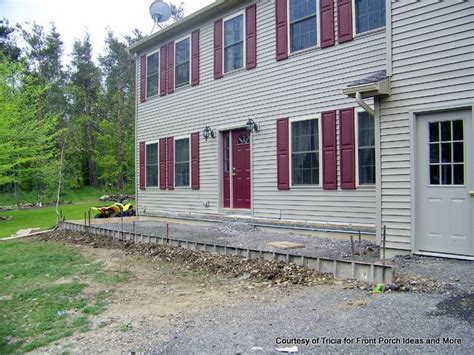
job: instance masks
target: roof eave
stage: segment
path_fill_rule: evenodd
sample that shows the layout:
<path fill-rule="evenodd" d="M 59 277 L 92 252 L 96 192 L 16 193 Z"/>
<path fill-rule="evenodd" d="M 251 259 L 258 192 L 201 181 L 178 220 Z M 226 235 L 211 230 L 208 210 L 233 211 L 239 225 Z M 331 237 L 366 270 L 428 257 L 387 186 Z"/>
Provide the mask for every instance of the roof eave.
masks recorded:
<path fill-rule="evenodd" d="M 215 2 L 201 9 L 172 24 L 157 32 L 146 37 L 127 48 L 130 54 L 133 54 L 143 52 L 148 48 L 157 44 L 166 42 L 174 38 L 181 33 L 187 28 L 191 29 L 206 21 L 235 6 L 242 3 L 244 1 L 234 0 L 216 0 Z"/>
<path fill-rule="evenodd" d="M 343 94 L 347 95 L 350 97 L 355 98 L 357 92 L 361 93 L 361 97 L 364 98 L 390 95 L 391 91 L 390 90 L 390 81 L 388 77 L 386 79 L 376 82 L 358 85 L 352 86 L 347 87 L 343 89 Z"/>

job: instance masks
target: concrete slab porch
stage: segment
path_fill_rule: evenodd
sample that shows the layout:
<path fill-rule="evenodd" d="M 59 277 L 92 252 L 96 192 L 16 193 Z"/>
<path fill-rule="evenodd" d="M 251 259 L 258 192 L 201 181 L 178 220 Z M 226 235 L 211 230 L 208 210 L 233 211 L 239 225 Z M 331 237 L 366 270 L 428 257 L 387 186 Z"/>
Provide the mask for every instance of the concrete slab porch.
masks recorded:
<path fill-rule="evenodd" d="M 161 244 L 170 244 L 174 246 L 194 250 L 199 250 L 222 255 L 238 255 L 249 258 L 260 258 L 298 264 L 320 272 L 333 274 L 337 278 L 342 279 L 349 278 L 372 282 L 383 282 L 390 283 L 393 278 L 393 267 L 382 264 L 379 260 L 379 254 L 378 247 L 372 242 L 361 238 L 359 243 L 358 235 L 352 235 L 353 242 L 350 241 L 347 234 L 345 240 L 332 238 L 310 237 L 296 233 L 282 233 L 263 231 L 257 227 L 244 223 L 232 223 L 206 224 L 202 221 L 198 224 L 171 223 L 164 221 L 134 218 L 123 222 L 119 219 L 97 222 L 90 226 L 83 223 L 62 222 L 58 228 L 75 231 L 87 232 L 100 236 L 140 243 Z M 281 242 L 303 244 L 304 248 L 291 250 L 291 253 L 280 248 L 269 246 L 273 242 Z"/>

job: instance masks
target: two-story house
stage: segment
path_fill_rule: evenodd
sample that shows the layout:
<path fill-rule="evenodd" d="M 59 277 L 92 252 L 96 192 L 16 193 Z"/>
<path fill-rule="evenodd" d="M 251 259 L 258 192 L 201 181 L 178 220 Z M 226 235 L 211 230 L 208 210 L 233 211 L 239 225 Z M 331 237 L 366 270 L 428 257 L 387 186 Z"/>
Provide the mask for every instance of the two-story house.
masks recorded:
<path fill-rule="evenodd" d="M 140 215 L 160 215 L 164 213 L 238 215 L 254 218 L 309 222 L 336 229 L 356 226 L 376 231 L 379 241 L 382 229 L 386 225 L 388 255 L 411 252 L 422 252 L 469 258 L 474 256 L 474 167 L 472 111 L 474 100 L 474 5 L 472 1 L 308 0 L 267 0 L 251 1 L 220 0 L 133 45 L 130 50 L 137 57 L 137 204 Z"/>

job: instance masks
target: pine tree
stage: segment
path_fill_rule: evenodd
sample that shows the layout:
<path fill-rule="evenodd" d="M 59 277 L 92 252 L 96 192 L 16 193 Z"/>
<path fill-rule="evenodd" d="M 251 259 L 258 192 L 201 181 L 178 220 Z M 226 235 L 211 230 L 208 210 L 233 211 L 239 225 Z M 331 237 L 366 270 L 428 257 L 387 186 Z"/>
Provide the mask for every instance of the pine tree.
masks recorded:
<path fill-rule="evenodd" d="M 130 42 L 138 40 L 142 35 L 138 32 L 134 32 L 134 37 L 126 37 L 124 41 L 117 38 L 113 32 L 109 32 L 106 39 L 106 51 L 99 59 L 105 83 L 103 99 L 101 104 L 105 115 L 100 125 L 100 137 L 98 137 L 97 161 L 100 166 L 102 180 L 113 184 L 123 190 L 126 184 L 132 185 L 134 180 L 134 128 L 135 106 L 135 60 L 127 51 Z"/>
<path fill-rule="evenodd" d="M 101 77 L 99 68 L 95 65 L 92 59 L 92 46 L 89 34 L 86 34 L 82 41 L 76 40 L 73 46 L 71 68 L 71 77 L 69 90 L 71 97 L 71 112 L 73 124 L 82 127 L 83 137 L 83 159 L 85 167 L 85 183 L 90 186 L 98 186 L 98 174 L 96 162 L 94 158 L 95 144 L 95 133 L 97 130 L 99 115 L 99 109 L 98 105 L 101 85 L 100 82 Z"/>
<path fill-rule="evenodd" d="M 18 60 L 20 56 L 21 50 L 17 45 L 15 40 L 13 36 L 15 29 L 9 26 L 9 21 L 5 18 L 0 21 L 0 54 L 2 54 L 9 60 L 13 62 Z"/>
<path fill-rule="evenodd" d="M 39 94 L 36 113 L 36 120 L 40 123 L 47 125 L 52 116 L 61 117 L 63 122 L 65 118 L 66 100 L 64 89 L 65 85 L 65 75 L 62 64 L 63 48 L 63 43 L 53 22 L 48 33 L 43 26 L 34 23 L 30 26 L 26 27 L 18 26 L 26 45 L 24 49 L 24 57 L 28 65 L 30 72 L 36 83 L 37 87 L 41 87 L 42 89 Z M 37 160 L 38 167 L 31 176 L 31 181 L 38 194 L 38 200 L 43 200 L 45 194 L 49 195 L 52 184 L 51 180 L 55 178 L 52 173 L 51 160 L 46 160 L 46 154 L 42 158 Z M 58 121 L 57 131 L 61 128 Z M 58 145 L 54 149 L 58 152 Z"/>

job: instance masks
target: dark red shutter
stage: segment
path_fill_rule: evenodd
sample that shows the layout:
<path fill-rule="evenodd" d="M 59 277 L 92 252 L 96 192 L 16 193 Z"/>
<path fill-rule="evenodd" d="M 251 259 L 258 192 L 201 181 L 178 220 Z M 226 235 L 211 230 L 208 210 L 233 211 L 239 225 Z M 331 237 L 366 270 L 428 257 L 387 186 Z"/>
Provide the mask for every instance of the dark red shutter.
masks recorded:
<path fill-rule="evenodd" d="M 333 0 L 320 0 L 320 22 L 321 30 L 320 28 L 321 38 L 321 48 L 332 46 L 335 44 L 334 25 L 334 4 Z"/>
<path fill-rule="evenodd" d="M 165 45 L 160 48 L 160 96 L 166 95 L 167 91 L 167 85 L 166 87 L 167 79 L 167 46 Z"/>
<path fill-rule="evenodd" d="M 287 0 L 275 0 L 276 12 L 276 60 L 279 61 L 288 58 L 288 15 Z"/>
<path fill-rule="evenodd" d="M 146 55 L 142 55 L 144 56 L 141 56 L 140 75 L 140 101 L 145 103 L 146 99 Z"/>
<path fill-rule="evenodd" d="M 145 190 L 146 188 L 145 164 L 145 148 L 146 150 L 145 142 L 140 142 L 139 145 L 139 182 L 140 190 Z"/>
<path fill-rule="evenodd" d="M 323 188 L 326 190 L 332 190 L 337 189 L 336 146 L 336 111 L 322 112 L 322 140 L 323 162 Z"/>
<path fill-rule="evenodd" d="M 214 26 L 214 78 L 217 79 L 221 78 L 223 75 L 223 48 L 222 50 L 223 44 L 223 23 L 222 19 L 218 19 L 220 20 L 215 21 Z"/>
<path fill-rule="evenodd" d="M 166 190 L 167 185 L 166 180 L 167 175 L 166 172 L 166 138 L 163 138 L 159 140 L 159 155 L 160 183 L 160 189 L 162 190 Z"/>
<path fill-rule="evenodd" d="M 341 178 L 341 189 L 355 189 L 355 140 L 354 117 L 354 111 L 353 107 L 348 109 L 339 110 L 340 128 L 340 144 Z"/>
<path fill-rule="evenodd" d="M 353 34 L 352 11 L 352 0 L 337 0 L 338 25 L 338 42 L 343 43 L 349 41 L 353 39 Z"/>
<path fill-rule="evenodd" d="M 168 48 L 167 52 L 168 56 L 167 81 L 167 93 L 169 94 L 174 92 L 174 51 L 175 53 L 174 46 L 174 41 L 173 41 L 169 43 L 168 44 Z"/>
<path fill-rule="evenodd" d="M 169 137 L 168 139 L 167 137 L 167 156 L 166 154 L 167 160 L 166 158 L 167 164 L 167 188 L 170 190 L 174 190 L 174 139 L 173 137 Z"/>
<path fill-rule="evenodd" d="M 200 174 L 199 159 L 200 161 L 199 152 L 199 141 L 200 133 L 199 132 L 191 134 L 191 185 L 193 190 L 198 190 L 200 187 Z"/>
<path fill-rule="evenodd" d="M 200 32 L 201 31 L 197 30 L 192 33 L 192 42 L 191 47 L 192 45 L 191 67 L 191 82 L 192 86 L 195 86 L 199 84 L 200 80 Z"/>
<path fill-rule="evenodd" d="M 256 4 L 254 4 L 246 8 L 246 68 L 249 69 L 255 68 L 257 59 L 256 54 Z"/>
<path fill-rule="evenodd" d="M 277 119 L 277 179 L 278 181 L 277 185 L 279 190 L 289 190 L 290 186 L 289 181 L 289 122 L 288 118 Z"/>

